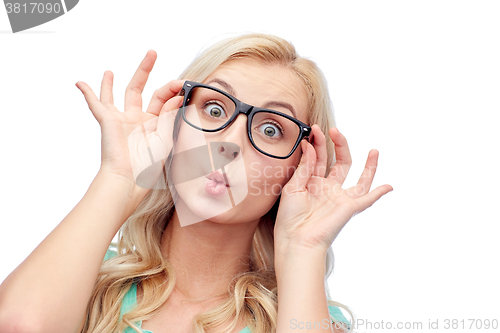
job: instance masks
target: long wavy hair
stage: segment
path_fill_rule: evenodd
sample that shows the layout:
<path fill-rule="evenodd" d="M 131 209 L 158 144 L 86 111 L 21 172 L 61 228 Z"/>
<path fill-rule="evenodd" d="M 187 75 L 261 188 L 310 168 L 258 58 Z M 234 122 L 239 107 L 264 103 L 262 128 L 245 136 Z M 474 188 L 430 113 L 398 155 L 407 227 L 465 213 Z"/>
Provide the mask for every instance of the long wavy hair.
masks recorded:
<path fill-rule="evenodd" d="M 86 333 L 121 332 L 128 326 L 141 333 L 135 322 L 149 320 L 169 297 L 174 288 L 176 279 L 173 269 L 161 252 L 162 233 L 174 212 L 174 196 L 167 186 L 150 190 L 136 209 L 119 230 L 116 248 L 118 255 L 103 263 L 87 308 L 87 318 L 82 331 Z M 238 322 L 243 319 L 254 333 L 264 333 L 275 332 L 277 321 L 277 283 L 274 268 L 274 244 L 273 231 L 279 201 L 279 197 L 271 210 L 261 218 L 253 238 L 249 271 L 234 277 L 224 300 L 211 310 L 197 315 L 192 322 L 192 332 L 201 333 L 206 331 L 229 332 L 235 329 Z M 269 34 L 248 34 L 227 38 L 214 44 L 196 57 L 179 78 L 202 82 L 220 65 L 231 60 L 243 58 L 258 60 L 265 64 L 277 64 L 289 69 L 301 79 L 308 92 L 307 124 L 317 123 L 328 139 L 328 130 L 335 125 L 332 106 L 323 74 L 313 61 L 298 56 L 293 45 L 285 40 Z M 121 301 L 133 283 L 140 284 L 143 291 L 143 299 L 131 312 L 124 314 L 120 320 Z M 329 304 L 343 308 L 354 318 L 349 308 L 340 303 L 332 301 L 328 287 L 327 280 L 333 270 L 334 260 L 333 252 L 330 246 L 326 255 L 325 287 Z M 328 158 L 326 176 L 335 161 L 333 143 L 327 139 Z M 170 155 L 166 167 L 172 162 Z"/>

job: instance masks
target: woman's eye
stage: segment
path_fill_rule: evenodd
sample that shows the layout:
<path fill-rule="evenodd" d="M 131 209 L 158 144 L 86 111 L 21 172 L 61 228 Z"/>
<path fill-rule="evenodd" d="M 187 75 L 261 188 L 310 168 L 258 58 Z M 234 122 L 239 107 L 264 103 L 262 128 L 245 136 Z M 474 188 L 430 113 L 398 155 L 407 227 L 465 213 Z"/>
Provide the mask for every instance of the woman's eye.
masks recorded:
<path fill-rule="evenodd" d="M 277 126 L 273 124 L 269 123 L 265 123 L 258 128 L 261 133 L 265 136 L 271 138 L 276 138 L 282 135 L 282 133 L 281 129 Z"/>
<path fill-rule="evenodd" d="M 205 106 L 204 110 L 208 115 L 214 118 L 224 118 L 226 117 L 226 113 L 225 113 L 223 108 L 219 105 L 214 103 L 209 103 Z"/>

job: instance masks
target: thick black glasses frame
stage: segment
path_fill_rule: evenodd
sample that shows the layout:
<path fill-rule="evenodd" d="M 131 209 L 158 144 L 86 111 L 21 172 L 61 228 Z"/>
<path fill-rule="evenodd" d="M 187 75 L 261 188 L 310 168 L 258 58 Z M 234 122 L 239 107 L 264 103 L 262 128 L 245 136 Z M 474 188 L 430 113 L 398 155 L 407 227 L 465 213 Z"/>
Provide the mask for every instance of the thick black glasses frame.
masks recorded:
<path fill-rule="evenodd" d="M 182 116 L 185 122 L 194 128 L 206 132 L 217 132 L 229 126 L 239 114 L 243 114 L 247 116 L 247 134 L 250 141 L 254 147 L 256 149 L 263 154 L 270 157 L 281 159 L 287 159 L 293 154 L 303 138 L 308 137 L 311 132 L 311 127 L 295 118 L 292 117 L 284 113 L 269 109 L 255 107 L 242 102 L 224 91 L 208 85 L 191 81 L 185 81 L 184 85 L 179 95 L 184 96 L 183 103 L 181 109 Z M 285 156 L 278 156 L 272 155 L 260 149 L 253 140 L 251 133 L 251 126 L 254 115 L 260 112 L 264 112 L 276 114 L 286 118 L 297 124 L 300 130 L 297 141 L 289 154 Z M 191 123 L 186 119 L 185 112 L 185 108 L 190 98 L 192 90 L 197 87 L 201 87 L 213 90 L 224 95 L 232 101 L 235 105 L 235 111 L 228 121 L 219 128 L 210 130 L 201 128 Z"/>

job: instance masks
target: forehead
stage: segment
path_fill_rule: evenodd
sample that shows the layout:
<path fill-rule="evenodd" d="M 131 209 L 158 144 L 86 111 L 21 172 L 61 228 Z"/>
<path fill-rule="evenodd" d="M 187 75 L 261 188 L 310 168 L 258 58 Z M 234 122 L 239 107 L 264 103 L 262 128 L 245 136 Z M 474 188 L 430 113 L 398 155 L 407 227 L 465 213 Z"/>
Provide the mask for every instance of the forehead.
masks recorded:
<path fill-rule="evenodd" d="M 258 107 L 268 107 L 265 105 L 272 105 L 268 108 L 294 115 L 286 108 L 278 106 L 281 104 L 288 104 L 292 106 L 294 110 L 296 118 L 307 123 L 307 114 L 308 94 L 304 84 L 297 74 L 290 69 L 281 65 L 275 64 L 265 64 L 256 60 L 250 59 L 235 59 L 227 62 L 221 65 L 208 77 L 202 82 L 224 90 L 243 102 Z M 229 87 L 219 84 L 220 80 L 228 84 L 233 91 L 227 91 Z"/>

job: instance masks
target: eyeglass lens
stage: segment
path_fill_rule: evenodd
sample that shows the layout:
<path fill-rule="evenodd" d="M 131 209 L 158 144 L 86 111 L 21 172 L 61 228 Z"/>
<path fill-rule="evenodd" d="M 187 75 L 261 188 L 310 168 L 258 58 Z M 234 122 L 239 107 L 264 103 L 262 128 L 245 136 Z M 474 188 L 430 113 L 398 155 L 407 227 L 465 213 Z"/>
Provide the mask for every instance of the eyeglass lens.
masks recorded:
<path fill-rule="evenodd" d="M 299 137 L 300 129 L 296 123 L 287 118 L 280 115 L 264 111 L 260 111 L 254 114 L 251 125 L 251 137 L 255 145 L 263 151 L 274 156 L 282 157 L 286 156 L 291 152 Z M 190 97 L 185 108 L 185 114 L 187 121 L 193 125 L 203 129 L 212 130 L 218 129 L 225 125 L 234 113 L 236 108 L 235 103 L 226 96 L 214 90 L 202 87 L 195 87 L 191 92 Z"/>

